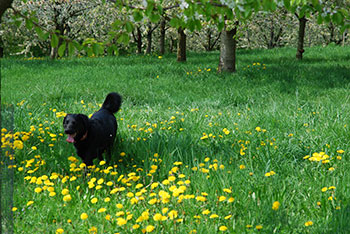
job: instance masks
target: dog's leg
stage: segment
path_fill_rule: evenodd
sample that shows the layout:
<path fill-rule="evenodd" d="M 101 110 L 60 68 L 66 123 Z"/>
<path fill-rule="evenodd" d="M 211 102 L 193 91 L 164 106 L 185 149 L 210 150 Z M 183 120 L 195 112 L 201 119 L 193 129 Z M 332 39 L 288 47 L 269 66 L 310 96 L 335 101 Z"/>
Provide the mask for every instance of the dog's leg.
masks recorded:
<path fill-rule="evenodd" d="M 109 163 L 111 160 L 111 155 L 112 147 L 107 147 L 106 152 L 106 161 Z"/>

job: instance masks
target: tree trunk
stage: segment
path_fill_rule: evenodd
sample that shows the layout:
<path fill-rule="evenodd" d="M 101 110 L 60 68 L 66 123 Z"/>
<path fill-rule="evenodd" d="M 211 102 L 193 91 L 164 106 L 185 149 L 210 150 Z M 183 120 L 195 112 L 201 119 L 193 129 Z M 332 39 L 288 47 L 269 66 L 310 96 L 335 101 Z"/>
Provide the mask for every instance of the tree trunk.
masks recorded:
<path fill-rule="evenodd" d="M 346 28 L 342 35 L 342 47 L 346 46 L 345 45 L 345 43 L 347 36 L 347 30 Z"/>
<path fill-rule="evenodd" d="M 307 19 L 306 20 L 305 16 L 304 16 L 300 18 L 297 16 L 299 21 L 299 25 L 298 40 L 297 50 L 296 57 L 298 60 L 302 60 L 303 55 L 304 51 L 304 43 L 305 31 Z"/>
<path fill-rule="evenodd" d="M 152 46 L 152 31 L 148 31 L 147 36 L 147 43 L 146 54 L 151 54 Z"/>
<path fill-rule="evenodd" d="M 235 64 L 236 62 L 236 40 L 238 21 L 237 21 L 235 27 L 229 31 L 226 31 L 226 24 L 221 34 L 221 35 L 220 56 L 218 68 L 218 72 L 224 72 L 222 71 L 231 72 L 235 72 L 236 70 Z"/>
<path fill-rule="evenodd" d="M 141 27 L 137 27 L 137 39 L 136 37 L 137 43 L 137 53 L 140 54 L 142 53 L 142 34 L 140 28 Z"/>
<path fill-rule="evenodd" d="M 166 24 L 166 20 L 167 19 L 163 18 L 160 24 L 160 49 L 159 51 L 160 55 L 164 55 L 165 53 L 165 36 L 166 30 L 165 28 Z"/>
<path fill-rule="evenodd" d="M 178 30 L 178 39 L 177 56 L 177 60 L 178 62 L 182 62 L 186 61 L 186 35 L 183 28 L 181 26 Z"/>
<path fill-rule="evenodd" d="M 270 31 L 270 39 L 268 43 L 268 49 L 270 49 L 274 48 L 274 37 L 275 39 L 274 30 L 274 20 L 273 13 L 270 20 L 270 26 L 271 24 Z"/>
<path fill-rule="evenodd" d="M 206 50 L 206 51 L 210 51 L 211 50 L 211 46 L 212 32 L 210 29 L 210 27 L 207 32 L 207 45 L 204 46 Z"/>

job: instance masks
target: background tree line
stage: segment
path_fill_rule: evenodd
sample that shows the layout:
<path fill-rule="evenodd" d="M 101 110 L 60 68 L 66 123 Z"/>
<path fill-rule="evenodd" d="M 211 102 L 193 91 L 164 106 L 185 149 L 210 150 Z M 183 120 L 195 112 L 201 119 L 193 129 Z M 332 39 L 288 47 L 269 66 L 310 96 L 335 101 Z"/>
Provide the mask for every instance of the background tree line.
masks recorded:
<path fill-rule="evenodd" d="M 152 1 L 92 0 L 1 0 L 5 2 L 12 2 L 3 16 L 0 27 L 1 37 L 0 45 L 2 53 L 6 55 L 46 56 L 54 58 L 72 55 L 91 55 L 130 53 L 148 54 L 155 53 L 160 55 L 177 51 L 179 61 L 186 61 L 186 50 L 207 51 L 220 50 L 219 69 L 221 64 L 223 70 L 235 71 L 235 48 L 272 48 L 286 46 L 297 47 L 296 58 L 301 59 L 305 46 L 336 44 L 344 46 L 349 44 L 348 30 L 350 23 L 349 17 L 350 5 L 350 0 L 316 1 L 296 0 L 288 1 L 258 0 L 234 1 L 213 1 L 203 0 L 199 1 L 181 0 L 177 1 L 163 0 Z"/>

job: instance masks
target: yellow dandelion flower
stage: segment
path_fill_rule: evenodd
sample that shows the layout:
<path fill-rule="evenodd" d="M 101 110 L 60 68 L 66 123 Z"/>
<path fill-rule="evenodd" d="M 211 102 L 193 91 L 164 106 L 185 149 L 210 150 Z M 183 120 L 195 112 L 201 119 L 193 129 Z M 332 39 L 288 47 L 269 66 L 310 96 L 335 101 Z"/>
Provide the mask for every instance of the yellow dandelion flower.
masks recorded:
<path fill-rule="evenodd" d="M 63 201 L 67 202 L 71 201 L 72 198 L 70 194 L 67 195 L 66 194 L 63 198 Z"/>
<path fill-rule="evenodd" d="M 102 213 L 106 211 L 106 208 L 100 208 L 98 211 L 98 213 Z"/>
<path fill-rule="evenodd" d="M 146 232 L 151 232 L 156 228 L 152 225 L 149 225 L 145 228 Z"/>
<path fill-rule="evenodd" d="M 226 231 L 228 228 L 225 226 L 220 226 L 219 229 L 221 231 Z"/>
<path fill-rule="evenodd" d="M 152 182 L 151 189 L 157 188 L 156 187 L 160 184 L 158 182 L 154 182 L 153 184 Z"/>
<path fill-rule="evenodd" d="M 278 210 L 280 206 L 280 202 L 276 201 L 275 201 L 272 206 L 272 209 L 276 211 Z"/>
<path fill-rule="evenodd" d="M 118 226 L 122 226 L 126 224 L 127 222 L 128 221 L 123 218 L 117 218 L 117 224 Z"/>
<path fill-rule="evenodd" d="M 307 227 L 313 225 L 313 222 L 311 221 L 307 221 L 307 223 L 306 221 L 304 225 Z"/>
<path fill-rule="evenodd" d="M 168 214 L 168 215 L 170 219 L 174 219 L 177 218 L 178 214 L 178 212 L 174 210 L 171 210 Z"/>
<path fill-rule="evenodd" d="M 91 200 L 91 204 L 92 203 L 94 204 L 98 202 L 98 199 L 96 198 L 92 198 Z"/>
<path fill-rule="evenodd" d="M 89 216 L 85 213 L 82 213 L 80 217 L 82 220 L 86 220 L 88 217 Z"/>
<path fill-rule="evenodd" d="M 37 187 L 37 189 L 36 187 L 34 191 L 37 193 L 38 193 L 42 192 L 43 189 L 39 187 Z"/>
<path fill-rule="evenodd" d="M 64 231 L 65 230 L 61 228 L 57 228 L 59 229 L 56 229 L 56 234 L 62 234 Z"/>
<path fill-rule="evenodd" d="M 69 192 L 69 190 L 67 189 L 63 189 L 61 192 L 62 195 L 67 195 Z"/>

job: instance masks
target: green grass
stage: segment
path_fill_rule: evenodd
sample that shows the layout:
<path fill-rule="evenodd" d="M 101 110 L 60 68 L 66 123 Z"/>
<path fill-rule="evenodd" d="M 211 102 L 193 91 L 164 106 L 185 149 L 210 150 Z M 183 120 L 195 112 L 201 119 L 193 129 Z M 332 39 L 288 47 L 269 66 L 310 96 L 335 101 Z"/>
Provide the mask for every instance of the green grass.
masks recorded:
<path fill-rule="evenodd" d="M 14 167 L 6 170 L 14 171 L 14 227 L 16 233 L 54 233 L 61 228 L 67 233 L 87 233 L 95 227 L 98 233 L 141 233 L 149 224 L 155 228 L 151 233 L 278 233 L 350 233 L 350 203 L 349 123 L 350 95 L 350 47 L 316 47 L 306 49 L 304 61 L 295 61 L 295 50 L 288 48 L 269 50 L 242 50 L 238 52 L 237 74 L 220 74 L 216 72 L 218 53 L 189 54 L 187 63 L 177 63 L 173 54 L 160 59 L 156 56 L 136 56 L 50 60 L 2 59 L 2 76 L 1 101 L 3 122 L 1 127 L 10 129 L 11 109 L 14 108 L 14 135 L 7 135 L 21 141 L 25 135 L 29 137 L 15 154 Z M 116 114 L 119 126 L 117 143 L 113 151 L 114 160 L 108 166 L 95 161 L 96 168 L 86 174 L 79 170 L 80 159 L 73 164 L 68 158 L 75 155 L 74 147 L 65 141 L 60 112 L 92 114 L 103 101 L 107 92 L 118 91 L 123 97 L 122 110 Z M 312 161 L 304 156 L 324 152 L 327 156 L 319 161 Z M 69 189 L 72 201 L 63 201 L 62 189 Z M 148 209 L 149 220 L 137 220 Z M 153 220 L 156 213 L 164 215 L 164 221 Z M 162 199 L 162 189 L 170 195 L 169 200 Z M 271 208 L 276 200 L 281 204 L 276 211 Z M 88 183 L 93 177 L 97 180 L 91 189 Z M 100 190 L 96 187 L 100 178 L 104 178 Z M 82 213 L 88 213 L 86 221 L 79 218 Z M 172 210 L 177 212 L 176 218 L 168 214 Z M 44 188 L 40 193 L 35 193 L 35 188 Z M 98 203 L 92 203 L 91 198 L 98 198 Z M 120 217 L 128 221 L 123 226 Z M 227 231 L 219 231 L 222 226 L 227 227 Z M 201 196 L 206 197 L 205 201 L 199 201 Z M 110 202 L 103 202 L 106 197 L 110 198 Z M 166 179 L 176 179 L 166 184 Z M 115 207 L 119 202 L 124 208 Z M 312 221 L 312 225 L 306 226 L 307 221 Z M 107 210 L 99 213 L 100 207 Z M 267 176 L 272 170 L 276 174 Z"/>

